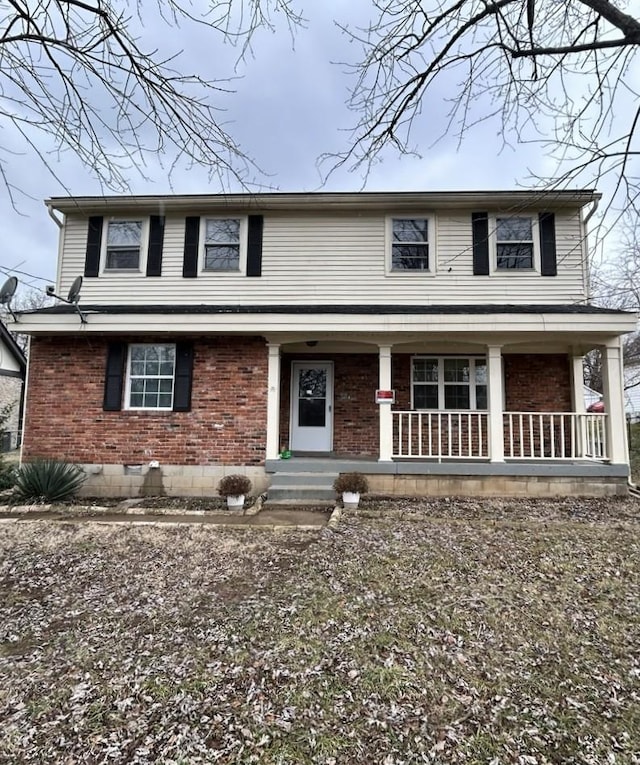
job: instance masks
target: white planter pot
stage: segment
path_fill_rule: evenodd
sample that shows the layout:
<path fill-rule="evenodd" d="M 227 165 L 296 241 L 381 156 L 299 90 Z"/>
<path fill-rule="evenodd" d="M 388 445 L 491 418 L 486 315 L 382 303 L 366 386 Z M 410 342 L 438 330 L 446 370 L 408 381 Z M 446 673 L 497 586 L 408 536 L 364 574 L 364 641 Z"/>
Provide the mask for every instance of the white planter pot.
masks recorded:
<path fill-rule="evenodd" d="M 232 509 L 238 510 L 243 508 L 245 499 L 245 495 L 238 495 L 236 496 L 230 495 L 226 497 L 227 501 L 227 508 Z"/>
<path fill-rule="evenodd" d="M 343 504 L 345 509 L 353 509 L 357 508 L 359 503 L 360 497 L 360 493 L 348 492 L 343 492 L 342 494 Z"/>

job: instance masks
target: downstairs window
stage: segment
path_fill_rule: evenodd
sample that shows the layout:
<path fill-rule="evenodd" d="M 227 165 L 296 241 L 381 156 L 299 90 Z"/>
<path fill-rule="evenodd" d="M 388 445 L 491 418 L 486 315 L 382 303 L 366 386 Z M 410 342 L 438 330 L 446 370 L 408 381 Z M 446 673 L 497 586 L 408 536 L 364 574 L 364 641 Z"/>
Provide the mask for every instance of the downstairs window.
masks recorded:
<path fill-rule="evenodd" d="M 454 410 L 487 410 L 487 374 L 486 359 L 482 357 L 457 357 L 417 356 L 412 358 L 412 409 Z"/>
<path fill-rule="evenodd" d="M 131 344 L 129 348 L 127 367 L 126 404 L 126 409 L 164 409 L 171 410 L 173 406 L 174 385 L 176 361 L 176 346 L 172 344 Z"/>

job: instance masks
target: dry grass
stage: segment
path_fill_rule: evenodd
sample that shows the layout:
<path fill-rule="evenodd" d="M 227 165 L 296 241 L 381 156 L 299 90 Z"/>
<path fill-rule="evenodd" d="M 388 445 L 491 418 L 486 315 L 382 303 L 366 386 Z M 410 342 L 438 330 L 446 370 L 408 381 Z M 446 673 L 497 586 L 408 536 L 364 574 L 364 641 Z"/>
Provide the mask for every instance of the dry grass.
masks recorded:
<path fill-rule="evenodd" d="M 632 501 L 505 502 L 415 501 L 393 506 L 403 517 L 373 517 L 387 512 L 389 505 L 371 499 L 360 516 L 346 518 L 335 533 L 277 535 L 196 527 L 163 528 L 31 523 L 0 525 L 0 762 L 141 763 L 458 763 L 541 765 L 548 763 L 640 763 L 640 505 Z"/>

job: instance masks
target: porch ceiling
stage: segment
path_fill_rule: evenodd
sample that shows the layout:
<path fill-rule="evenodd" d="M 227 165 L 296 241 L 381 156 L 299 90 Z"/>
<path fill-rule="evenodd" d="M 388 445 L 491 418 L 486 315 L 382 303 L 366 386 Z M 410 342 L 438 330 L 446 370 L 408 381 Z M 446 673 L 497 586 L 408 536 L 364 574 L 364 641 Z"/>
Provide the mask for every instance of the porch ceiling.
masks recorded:
<path fill-rule="evenodd" d="M 282 352 L 295 355 L 342 353 L 357 354 L 377 354 L 380 345 L 391 345 L 392 353 L 436 353 L 440 355 L 453 354 L 484 354 L 488 345 L 500 345 L 503 353 L 517 354 L 546 353 L 571 353 L 575 355 L 583 355 L 593 348 L 604 345 L 615 336 L 598 333 L 544 333 L 522 333 L 516 336 L 496 333 L 458 333 L 428 332 L 408 334 L 380 334 L 354 333 L 348 339 L 337 334 L 306 331 L 295 334 L 277 335 L 270 334 L 267 338 L 270 342 L 280 344 Z"/>

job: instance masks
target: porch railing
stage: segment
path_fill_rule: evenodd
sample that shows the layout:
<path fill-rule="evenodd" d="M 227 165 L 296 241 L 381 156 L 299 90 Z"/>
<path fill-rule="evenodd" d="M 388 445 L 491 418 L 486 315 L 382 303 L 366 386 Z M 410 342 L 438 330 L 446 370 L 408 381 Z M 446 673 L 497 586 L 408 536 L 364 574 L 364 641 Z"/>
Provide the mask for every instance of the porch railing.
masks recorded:
<path fill-rule="evenodd" d="M 504 455 L 506 459 L 552 459 L 556 460 L 585 459 L 603 461 L 609 459 L 605 425 L 607 415 L 602 413 L 542 412 L 505 412 L 503 418 Z M 393 411 L 393 458 L 442 458 L 489 459 L 490 453 L 487 411 Z"/>
<path fill-rule="evenodd" d="M 581 459 L 608 460 L 608 452 L 606 436 L 606 413 L 508 412 L 504 414 L 505 430 L 505 457 L 527 459 Z"/>
<path fill-rule="evenodd" d="M 399 458 L 447 458 L 484 459 L 488 458 L 488 441 L 487 412 L 467 411 L 394 411 L 394 443 L 393 456 Z"/>

